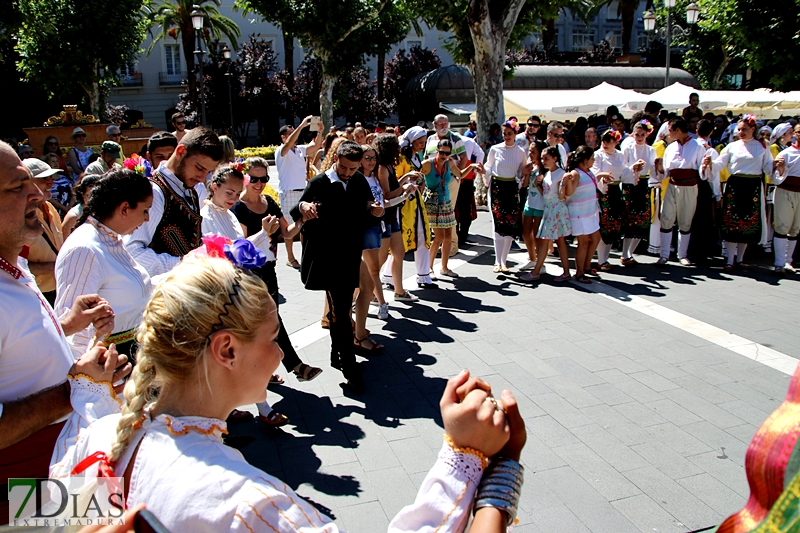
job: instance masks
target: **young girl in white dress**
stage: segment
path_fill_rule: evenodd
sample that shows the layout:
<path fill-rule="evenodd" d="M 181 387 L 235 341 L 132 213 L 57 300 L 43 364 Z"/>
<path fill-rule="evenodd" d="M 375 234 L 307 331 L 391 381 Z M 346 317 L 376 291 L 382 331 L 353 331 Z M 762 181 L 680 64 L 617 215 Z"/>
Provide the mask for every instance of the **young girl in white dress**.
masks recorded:
<path fill-rule="evenodd" d="M 70 472 L 82 461 L 74 476 L 94 477 L 105 472 L 124 479 L 126 509 L 143 503 L 171 532 L 339 532 L 339 527 L 280 480 L 247 463 L 241 453 L 221 442 L 227 430 L 225 419 L 236 406 L 264 400 L 267 383 L 283 357 L 275 341 L 279 330 L 276 308 L 264 283 L 223 258 L 188 256 L 155 288 L 136 336 L 140 346 L 137 364 L 125 388 L 123 413 L 105 416 L 88 427 L 57 468 L 60 472 Z M 476 509 L 471 530 L 500 533 L 513 523 L 523 479 L 519 459 L 525 440 L 524 423 L 511 392 L 505 391 L 495 400 L 488 385 L 463 371 L 447 383 L 440 405 L 446 440 L 414 503 L 402 509 L 389 525 L 390 532 L 430 531 L 461 532 L 468 526 L 471 509 Z"/>
<path fill-rule="evenodd" d="M 554 279 L 558 282 L 568 281 L 571 277 L 570 272 L 568 250 L 565 237 L 571 234 L 571 228 L 568 208 L 566 204 L 566 196 L 565 185 L 562 181 L 565 173 L 560 164 L 560 158 L 557 146 L 551 146 L 543 150 L 541 158 L 543 167 L 548 171 L 541 184 L 544 202 L 543 214 L 538 233 L 539 245 L 536 265 L 532 271 L 521 275 L 520 279 L 527 281 L 535 281 L 540 279 L 540 272 L 547 256 L 547 249 L 552 241 L 556 241 L 559 255 L 563 269 L 563 273 Z"/>

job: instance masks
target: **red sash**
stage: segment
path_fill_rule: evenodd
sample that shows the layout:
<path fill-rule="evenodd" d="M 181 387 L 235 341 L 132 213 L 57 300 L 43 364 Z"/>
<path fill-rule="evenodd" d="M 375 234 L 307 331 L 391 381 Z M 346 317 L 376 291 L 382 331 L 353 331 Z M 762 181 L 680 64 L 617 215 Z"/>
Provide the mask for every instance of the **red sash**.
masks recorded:
<path fill-rule="evenodd" d="M 777 187 L 793 192 L 800 192 L 800 177 L 794 176 L 789 176 Z"/>
<path fill-rule="evenodd" d="M 49 478 L 49 466 L 56 442 L 65 422 L 49 425 L 19 442 L 0 451 L 0 485 L 8 485 L 8 478 Z M 0 503 L 0 525 L 7 524 L 9 508 L 7 497 L 7 492 L 0 488 L 3 493 Z"/>
<path fill-rule="evenodd" d="M 694 169 L 673 169 L 669 171 L 670 183 L 679 186 L 691 186 L 697 184 L 699 176 L 698 170 Z"/>

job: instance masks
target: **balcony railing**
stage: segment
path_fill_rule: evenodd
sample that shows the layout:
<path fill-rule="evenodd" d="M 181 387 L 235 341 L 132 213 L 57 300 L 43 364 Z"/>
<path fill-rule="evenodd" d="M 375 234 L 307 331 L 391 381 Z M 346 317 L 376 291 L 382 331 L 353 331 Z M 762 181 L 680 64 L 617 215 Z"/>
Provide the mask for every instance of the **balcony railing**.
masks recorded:
<path fill-rule="evenodd" d="M 131 73 L 122 74 L 120 77 L 120 85 L 124 87 L 143 87 L 143 76 L 141 72 L 129 72 Z"/>
<path fill-rule="evenodd" d="M 188 78 L 188 74 L 185 72 L 175 73 L 159 72 L 159 82 L 161 86 L 178 86 L 183 85 L 184 81 Z"/>

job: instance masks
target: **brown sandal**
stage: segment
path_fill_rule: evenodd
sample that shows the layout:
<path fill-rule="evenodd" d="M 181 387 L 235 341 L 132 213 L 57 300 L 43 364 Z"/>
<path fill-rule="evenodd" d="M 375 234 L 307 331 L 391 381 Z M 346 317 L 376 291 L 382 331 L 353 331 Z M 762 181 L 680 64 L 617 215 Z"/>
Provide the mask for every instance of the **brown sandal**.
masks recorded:
<path fill-rule="evenodd" d="M 358 339 L 354 337 L 354 348 L 368 354 L 373 354 L 384 349 L 383 345 L 373 340 L 368 336 L 363 339 Z M 362 344 L 367 341 L 368 341 L 372 344 L 372 348 L 367 348 Z"/>
<path fill-rule="evenodd" d="M 284 414 L 280 413 L 273 409 L 267 416 L 260 415 L 257 417 L 259 421 L 273 427 L 280 427 L 285 425 L 289 423 L 289 419 Z"/>

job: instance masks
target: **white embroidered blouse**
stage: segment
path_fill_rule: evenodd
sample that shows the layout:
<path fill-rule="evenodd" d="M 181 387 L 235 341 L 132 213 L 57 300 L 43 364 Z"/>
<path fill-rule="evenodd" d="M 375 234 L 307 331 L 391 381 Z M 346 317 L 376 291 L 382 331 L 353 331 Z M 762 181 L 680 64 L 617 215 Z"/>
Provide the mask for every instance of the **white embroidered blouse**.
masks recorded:
<path fill-rule="evenodd" d="M 201 209 L 202 223 L 202 231 L 204 235 L 213 234 L 218 234 L 233 240 L 245 238 L 240 223 L 234 214 L 230 210 L 218 206 L 210 201 L 206 201 Z M 270 249 L 270 238 L 263 229 L 246 238 L 267 255 L 267 261 L 275 261 L 275 257 L 273 253 Z"/>
<path fill-rule="evenodd" d="M 141 321 L 143 312 L 152 292 L 151 278 L 142 266 L 137 263 L 124 246 L 121 236 L 90 216 L 85 223 L 73 231 L 63 245 L 56 262 L 55 270 L 57 289 L 57 297 L 54 308 L 59 317 L 66 315 L 79 296 L 85 294 L 97 294 L 108 301 L 115 314 L 114 333 L 124 332 L 137 327 Z M 77 358 L 87 352 L 95 331 L 91 326 L 67 338 L 73 355 Z"/>
<path fill-rule="evenodd" d="M 223 444 L 222 435 L 227 432 L 225 421 L 193 416 L 177 417 L 162 414 L 153 418 L 148 413 L 141 428 L 136 430 L 126 452 L 114 468 L 118 475 L 126 470 L 137 443 L 141 442 L 130 477 L 126 505 L 130 507 L 142 502 L 170 531 L 213 532 L 339 532 L 337 525 L 296 494 L 285 483 L 247 463 L 240 452 Z M 415 531 L 462 532 L 470 519 L 470 509 L 484 467 L 476 456 L 455 452 L 445 444 L 435 464 L 424 481 L 414 503 L 402 509 L 389 525 L 389 531 L 397 533 Z M 51 475 L 68 472 L 83 459 L 98 451 L 109 452 L 115 437 L 119 415 L 111 415 L 97 421 L 80 434 L 77 443 L 60 463 L 51 466 Z M 93 465 L 81 475 L 96 477 L 98 465 Z"/>

